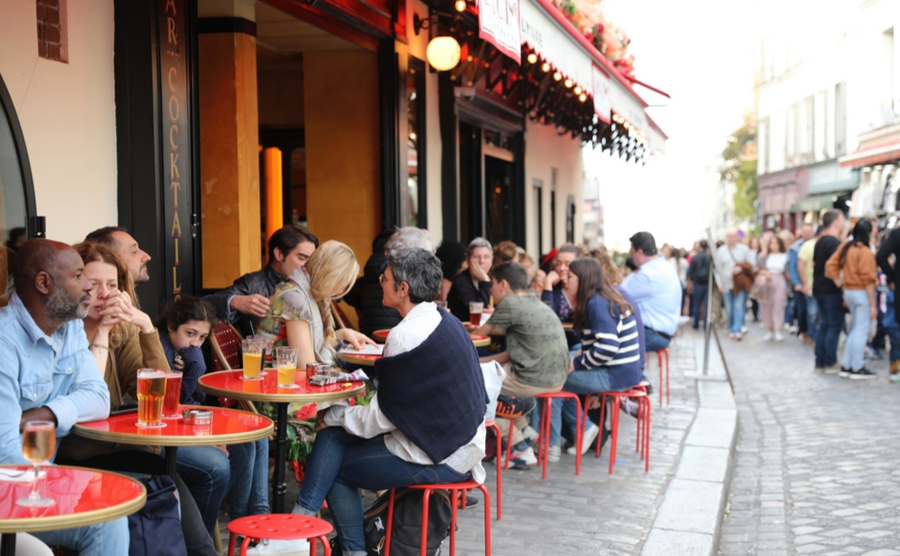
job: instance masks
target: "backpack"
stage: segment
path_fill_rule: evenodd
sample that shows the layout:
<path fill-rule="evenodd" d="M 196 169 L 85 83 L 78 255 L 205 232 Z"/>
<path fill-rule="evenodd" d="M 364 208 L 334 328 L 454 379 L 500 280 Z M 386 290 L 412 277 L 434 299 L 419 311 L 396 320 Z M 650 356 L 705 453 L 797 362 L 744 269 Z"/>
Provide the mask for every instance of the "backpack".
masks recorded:
<path fill-rule="evenodd" d="M 423 491 L 416 489 L 398 488 L 395 495 L 394 518 L 392 529 L 391 556 L 420 556 L 421 524 L 423 504 Z M 442 490 L 435 490 L 429 498 L 428 539 L 426 554 L 432 556 L 438 554 L 441 543 L 449 536 L 452 516 L 449 492 Z M 390 492 L 385 492 L 369 508 L 364 515 L 364 533 L 367 552 L 368 556 L 382 556 L 384 549 L 389 499 Z M 338 540 L 334 538 L 331 542 L 332 554 L 336 556 L 342 555 Z"/>
<path fill-rule="evenodd" d="M 128 522 L 130 537 L 129 556 L 188 556 L 180 520 L 179 503 L 174 482 L 168 475 L 159 475 L 140 479 L 147 489 L 146 503 L 141 510 L 128 516 Z"/>
<path fill-rule="evenodd" d="M 709 255 L 702 253 L 698 256 L 698 261 L 694 276 L 695 282 L 702 283 L 708 283 L 709 275 Z"/>

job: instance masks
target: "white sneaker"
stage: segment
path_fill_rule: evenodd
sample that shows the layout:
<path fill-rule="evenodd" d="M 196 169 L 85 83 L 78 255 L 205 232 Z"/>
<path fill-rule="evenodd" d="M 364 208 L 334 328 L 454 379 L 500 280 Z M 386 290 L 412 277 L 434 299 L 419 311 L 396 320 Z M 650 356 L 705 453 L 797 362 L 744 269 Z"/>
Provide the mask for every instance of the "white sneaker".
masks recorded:
<path fill-rule="evenodd" d="M 584 431 L 582 439 L 582 455 L 586 454 L 589 451 L 591 443 L 596 439 L 600 430 L 598 426 L 591 423 L 591 427 Z M 576 447 L 571 445 L 566 452 L 570 455 L 576 455 Z"/>
<path fill-rule="evenodd" d="M 259 544 L 247 550 L 247 555 L 271 555 L 294 556 L 307 556 L 309 553 L 309 542 L 306 540 L 272 540 L 264 539 Z"/>
<path fill-rule="evenodd" d="M 783 342 L 785 338 L 784 337 L 782 334 L 778 333 L 777 333 L 775 334 L 774 335 L 774 340 L 777 342 Z"/>
<path fill-rule="evenodd" d="M 511 459 L 522 459 L 526 465 L 537 465 L 537 459 L 532 448 L 530 447 L 525 450 L 520 452 L 515 452 L 511 453 Z"/>
<path fill-rule="evenodd" d="M 547 461 L 551 463 L 555 463 L 560 461 L 561 453 L 561 447 L 558 445 L 554 446 L 549 446 L 547 456 Z"/>
<path fill-rule="evenodd" d="M 539 433 L 533 429 L 529 424 L 522 431 L 523 438 L 527 441 L 533 441 L 539 437 Z"/>
<path fill-rule="evenodd" d="M 763 336 L 762 340 L 765 341 L 767 341 L 772 340 L 774 336 L 772 332 L 768 332 Z"/>
<path fill-rule="evenodd" d="M 748 333 L 749 332 L 749 328 L 745 325 L 742 325 L 741 329 L 741 333 L 744 334 Z"/>

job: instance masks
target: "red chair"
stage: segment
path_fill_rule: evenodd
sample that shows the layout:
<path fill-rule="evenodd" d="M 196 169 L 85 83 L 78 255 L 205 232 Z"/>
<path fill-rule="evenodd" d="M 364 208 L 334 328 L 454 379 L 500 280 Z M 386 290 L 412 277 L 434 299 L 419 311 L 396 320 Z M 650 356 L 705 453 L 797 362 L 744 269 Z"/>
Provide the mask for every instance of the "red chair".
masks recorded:
<path fill-rule="evenodd" d="M 655 352 L 657 356 L 660 374 L 659 385 L 659 406 L 662 407 L 663 403 L 663 393 L 666 392 L 666 403 L 670 405 L 669 360 L 669 352 L 668 348 L 664 348 Z M 665 367 L 663 364 L 663 359 L 665 359 Z"/>
<path fill-rule="evenodd" d="M 229 536 L 229 544 L 227 556 L 234 556 L 234 552 L 237 535 L 243 535 L 244 539 L 241 545 L 240 556 L 245 556 L 251 540 L 269 539 L 282 540 L 294 540 L 307 539 L 310 543 L 310 556 L 316 556 L 316 541 L 323 543 L 324 556 L 330 556 L 331 550 L 329 540 L 325 537 L 334 530 L 329 523 L 316 517 L 287 514 L 264 514 L 240 518 L 232 521 L 228 524 Z"/>
<path fill-rule="evenodd" d="M 583 427 L 584 422 L 582 418 L 581 403 L 577 394 L 561 391 L 554 393 L 546 393 L 537 395 L 534 397 L 543 400 L 539 435 L 539 449 L 538 462 L 543 468 L 542 479 L 546 479 L 547 473 L 547 458 L 549 446 L 550 427 L 552 412 L 552 399 L 557 398 L 565 399 L 567 398 L 574 399 L 577 405 L 576 417 L 577 421 L 576 428 L 576 475 L 580 475 Z M 512 428 L 508 438 L 507 444 L 505 468 L 508 468 L 511 455 L 511 448 Z"/>
<path fill-rule="evenodd" d="M 239 332 L 230 323 L 224 323 L 214 328 L 209 338 L 212 351 L 214 355 L 213 364 L 213 371 L 238 369 L 242 367 L 241 358 L 241 343 L 243 338 Z"/>
<path fill-rule="evenodd" d="M 638 442 L 641 459 L 645 459 L 645 472 L 649 472 L 649 455 L 651 404 L 645 390 L 635 389 L 623 392 L 607 392 L 589 393 L 586 398 L 584 416 L 586 420 L 591 398 L 600 398 L 601 403 L 600 410 L 600 427 L 605 421 L 604 417 L 607 401 L 612 401 L 614 405 L 610 410 L 610 430 L 611 428 L 609 474 L 613 474 L 617 443 L 620 401 L 624 398 L 634 399 L 639 404 L 638 411 Z M 598 440 L 595 457 L 599 457 L 602 443 Z"/>
<path fill-rule="evenodd" d="M 493 428 L 494 430 L 496 441 L 496 452 L 495 459 L 497 471 L 497 486 L 496 490 L 497 506 L 497 517 L 498 521 L 502 519 L 502 475 L 503 463 L 502 461 L 501 432 L 499 427 L 495 421 L 485 421 L 485 428 Z M 510 428 L 511 432 L 514 425 L 510 421 Z"/>
<path fill-rule="evenodd" d="M 455 556 L 455 534 L 457 523 L 458 505 L 460 490 L 465 497 L 465 492 L 476 488 L 481 490 L 484 496 L 485 518 L 485 556 L 490 556 L 491 552 L 490 511 L 490 496 L 488 490 L 483 484 L 479 484 L 473 480 L 457 483 L 411 485 L 406 488 L 423 490 L 422 530 L 420 555 L 425 556 L 427 548 L 428 514 L 430 495 L 436 490 L 451 490 L 452 521 L 450 527 L 450 556 Z M 390 550 L 394 505 L 395 489 L 391 489 L 389 500 L 386 532 L 383 556 L 390 556 Z"/>

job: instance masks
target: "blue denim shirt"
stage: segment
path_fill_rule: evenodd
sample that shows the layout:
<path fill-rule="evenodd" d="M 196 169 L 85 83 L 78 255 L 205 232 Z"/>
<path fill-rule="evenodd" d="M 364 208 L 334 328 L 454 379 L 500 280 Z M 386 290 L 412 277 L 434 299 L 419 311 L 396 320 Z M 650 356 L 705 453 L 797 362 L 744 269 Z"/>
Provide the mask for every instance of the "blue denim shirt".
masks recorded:
<path fill-rule="evenodd" d="M 0 308 L 0 412 L 0 463 L 26 463 L 21 454 L 20 422 L 23 411 L 47 406 L 57 418 L 57 438 L 67 435 L 75 423 L 107 418 L 110 407 L 109 392 L 89 348 L 81 319 L 66 323 L 49 336 L 39 328 L 18 296 L 13 293 L 7 307 Z"/>
<path fill-rule="evenodd" d="M 788 261 L 787 268 L 792 285 L 799 285 L 803 283 L 799 274 L 797 265 L 799 260 L 798 255 L 804 241 L 801 237 L 791 245 L 788 252 Z"/>

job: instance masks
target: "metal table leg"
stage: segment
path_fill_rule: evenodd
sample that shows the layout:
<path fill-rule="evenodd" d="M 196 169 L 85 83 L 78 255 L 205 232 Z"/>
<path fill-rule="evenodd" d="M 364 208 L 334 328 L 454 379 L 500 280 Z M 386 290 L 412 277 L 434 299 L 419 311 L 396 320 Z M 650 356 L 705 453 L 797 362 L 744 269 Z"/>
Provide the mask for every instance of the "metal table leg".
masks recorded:
<path fill-rule="evenodd" d="M 166 447 L 165 451 L 166 473 L 174 479 L 177 473 L 176 468 L 177 447 Z"/>
<path fill-rule="evenodd" d="M 286 442 L 287 432 L 286 434 L 288 403 L 275 403 L 277 415 L 276 432 L 276 443 L 275 466 L 272 488 L 271 509 L 272 513 L 284 513 L 284 500 L 286 492 L 285 472 Z"/>
<path fill-rule="evenodd" d="M 0 540 L 0 556 L 15 556 L 16 548 L 16 533 L 3 533 L 2 536 L 2 540 Z"/>

